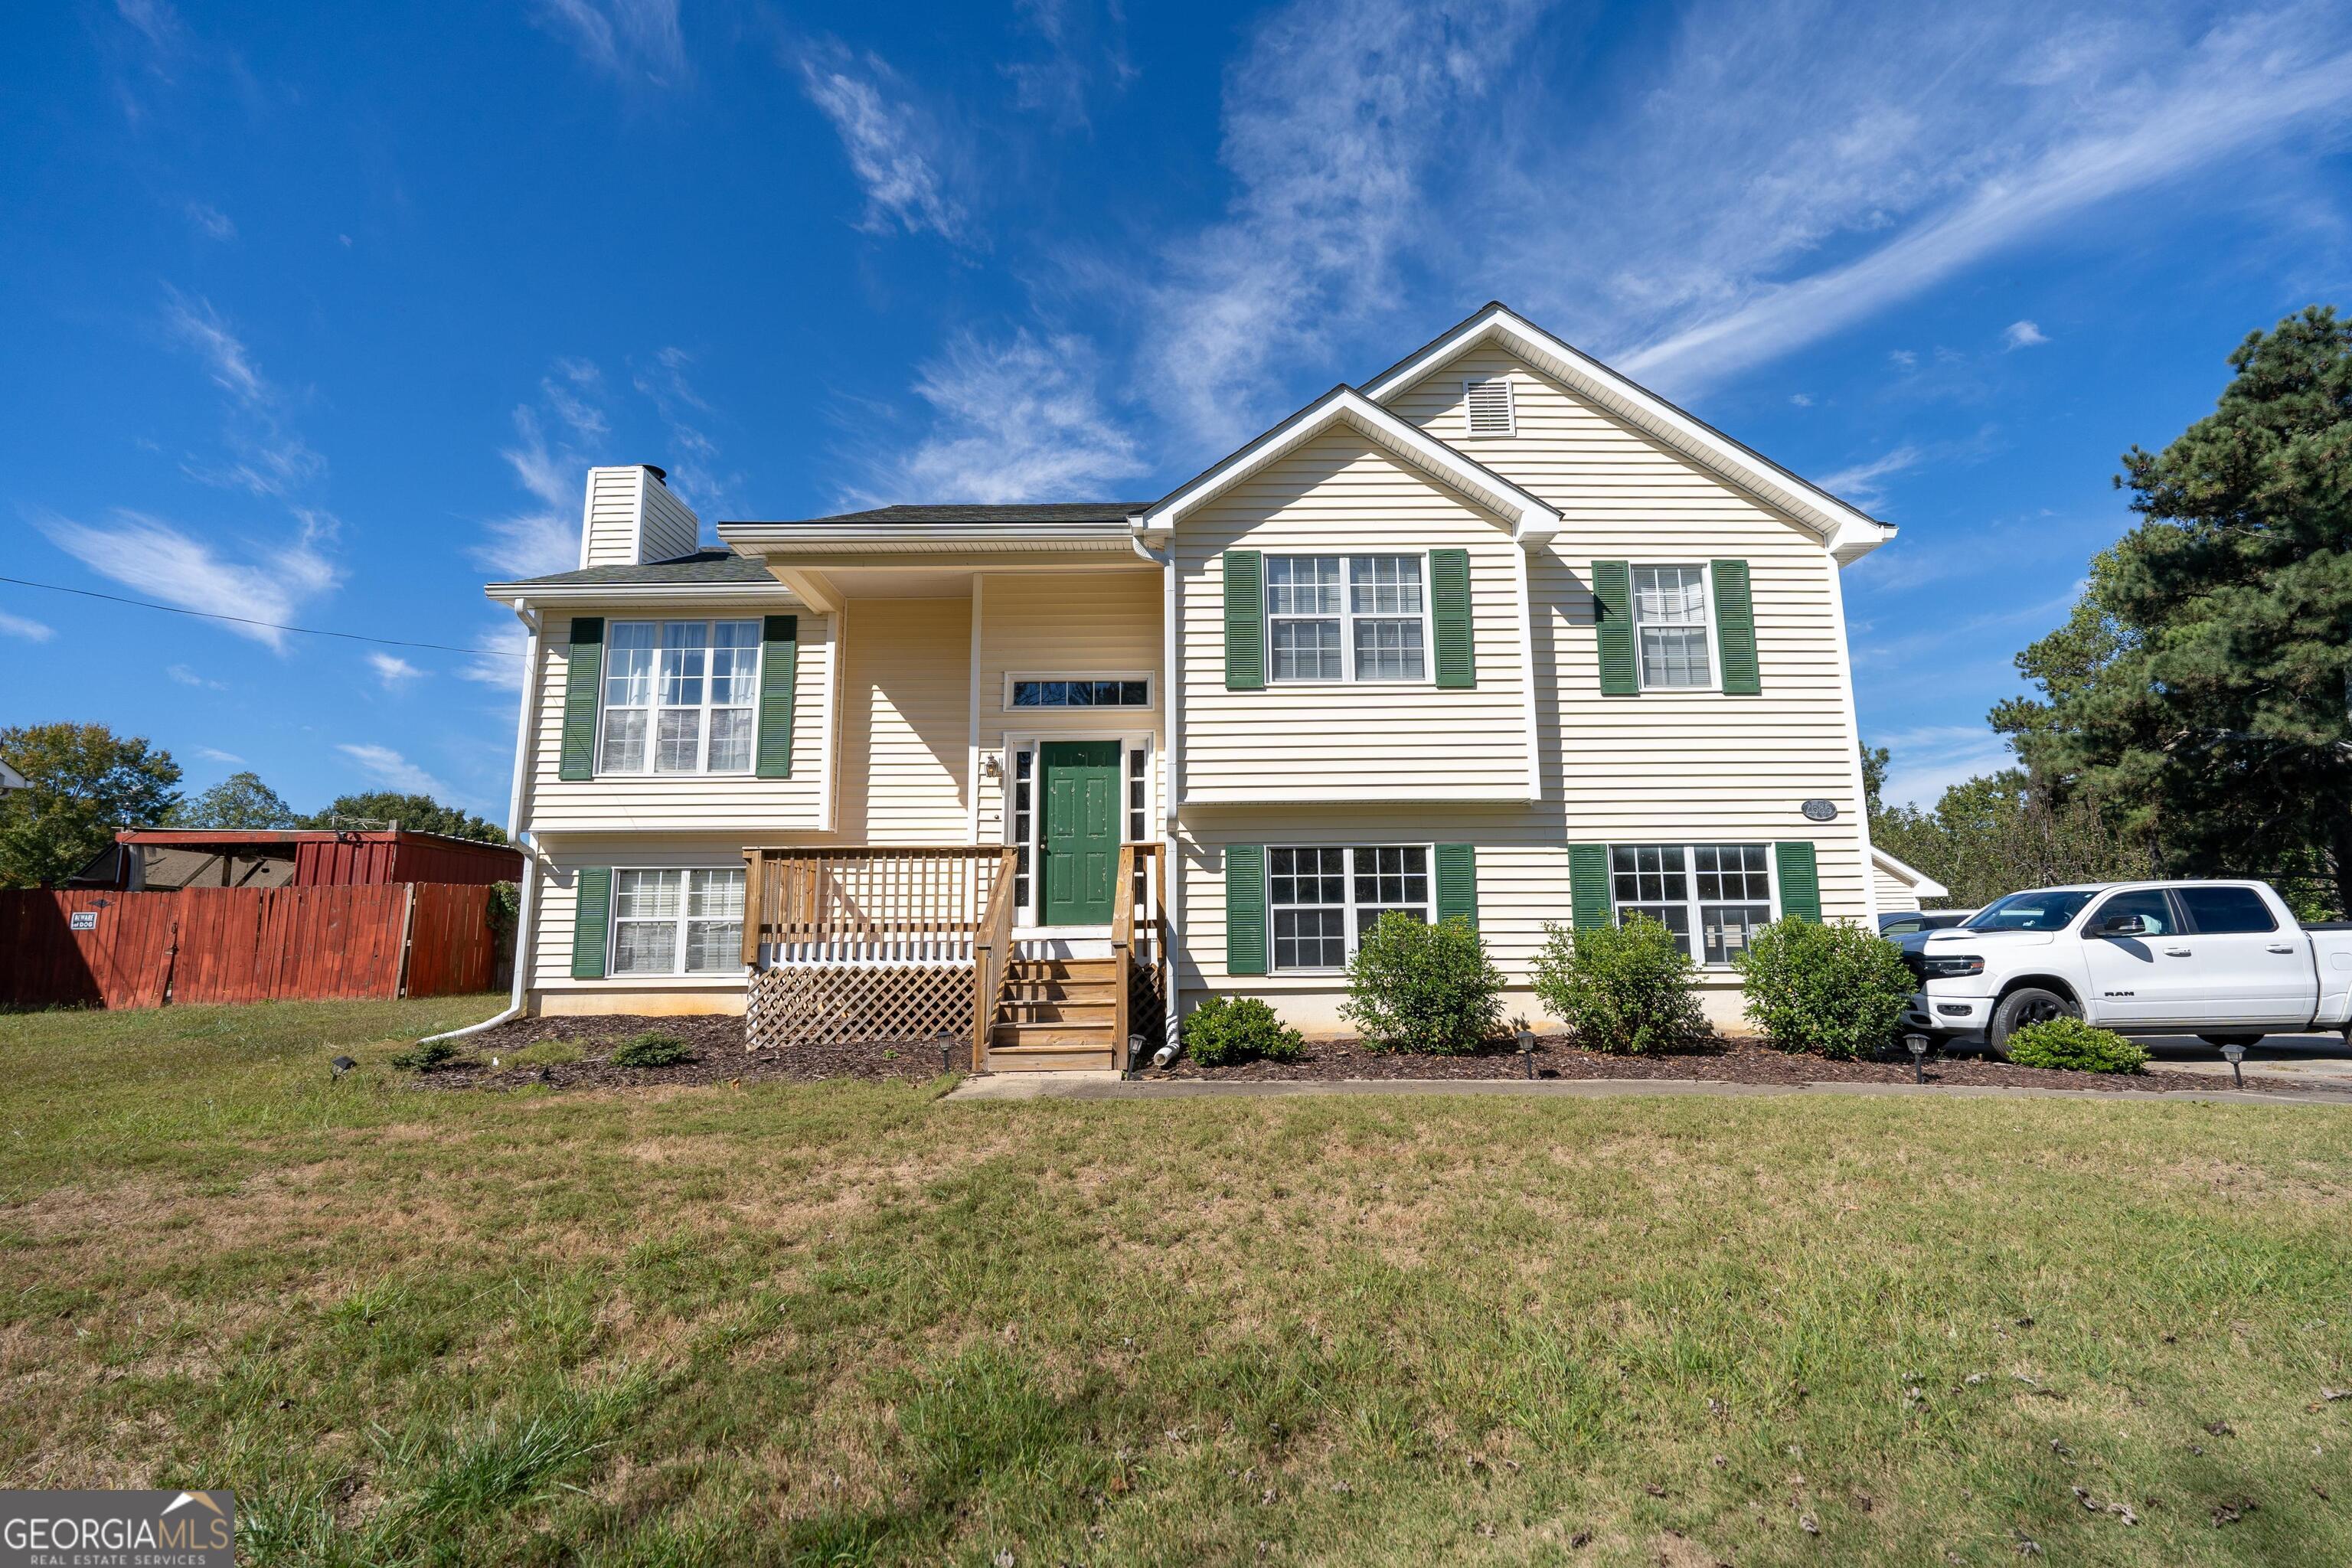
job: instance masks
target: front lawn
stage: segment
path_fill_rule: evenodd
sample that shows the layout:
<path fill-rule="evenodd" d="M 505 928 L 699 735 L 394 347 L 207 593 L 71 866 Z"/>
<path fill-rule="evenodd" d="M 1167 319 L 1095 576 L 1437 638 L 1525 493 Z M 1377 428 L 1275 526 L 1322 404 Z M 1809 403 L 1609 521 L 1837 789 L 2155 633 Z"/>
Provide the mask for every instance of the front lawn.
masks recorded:
<path fill-rule="evenodd" d="M 2351 1553 L 2352 1389 L 2352 1111 L 2332 1107 L 1964 1100 L 1339 1098 L 946 1104 L 924 1083 L 746 1084 L 608 1091 L 417 1090 L 384 1059 L 415 1034 L 488 1016 L 496 999 L 0 1016 L 0 1486 L 231 1486 L 249 1563 L 1435 1563 L 1935 1564 L 2050 1563 L 2345 1563 Z M 341 1050 L 362 1066 L 333 1084 L 324 1064 Z"/>

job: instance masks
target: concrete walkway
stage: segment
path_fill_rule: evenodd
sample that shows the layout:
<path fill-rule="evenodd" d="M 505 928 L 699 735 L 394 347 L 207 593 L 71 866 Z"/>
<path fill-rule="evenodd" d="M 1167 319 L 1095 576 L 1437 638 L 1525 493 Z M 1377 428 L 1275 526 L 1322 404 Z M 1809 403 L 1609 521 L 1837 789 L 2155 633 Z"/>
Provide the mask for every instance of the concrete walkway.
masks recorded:
<path fill-rule="evenodd" d="M 1388 1079 L 1212 1081 L 1193 1079 L 1123 1080 L 1111 1072 L 1018 1072 L 969 1077 L 944 1099 L 963 1101 L 1017 1101 L 1053 1099 L 1092 1100 L 1288 1097 L 1308 1095 L 1444 1095 L 1601 1098 L 1639 1096 L 1756 1097 L 1775 1095 L 2025 1099 L 2159 1101 L 2263 1105 L 2352 1105 L 2352 1086 L 2343 1092 L 2307 1092 L 2291 1095 L 2218 1089 L 2210 1091 L 2081 1090 L 2025 1087 L 1829 1081 L 1792 1085 L 1760 1085 L 1688 1079 Z"/>

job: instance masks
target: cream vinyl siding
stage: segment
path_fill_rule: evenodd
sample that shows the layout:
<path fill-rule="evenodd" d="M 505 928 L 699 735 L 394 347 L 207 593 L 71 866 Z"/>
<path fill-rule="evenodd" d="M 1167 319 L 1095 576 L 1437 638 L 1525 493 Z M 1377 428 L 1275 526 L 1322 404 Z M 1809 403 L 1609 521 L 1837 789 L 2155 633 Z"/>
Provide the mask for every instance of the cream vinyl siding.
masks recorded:
<path fill-rule="evenodd" d="M 1524 800 L 1528 791 L 1516 570 L 1518 549 L 1504 525 L 1349 430 L 1321 437 L 1184 516 L 1176 531 L 1184 689 L 1181 785 L 1185 804 L 1429 799 Z M 1284 554 L 1419 553 L 1440 546 L 1468 549 L 1476 688 L 1345 682 L 1230 692 L 1225 687 L 1223 552 L 1234 547 Z M 1433 639 L 1423 654 L 1433 672 Z M 1423 596 L 1432 585 L 1423 562 Z"/>
<path fill-rule="evenodd" d="M 1872 869 L 1876 889 L 1877 909 L 1881 914 L 1916 911 L 1922 906 L 1915 889 L 1906 882 L 1880 867 L 1874 865 Z"/>
<path fill-rule="evenodd" d="M 1138 561 L 1136 570 L 1001 574 L 985 575 L 980 590 L 979 747 L 984 753 L 1001 751 L 1009 734 L 1051 737 L 1056 734 L 1150 735 L 1155 775 L 1164 744 L 1160 674 L 1163 582 L 1161 571 Z M 1012 673 L 1075 677 L 1114 671 L 1150 672 L 1153 689 L 1152 709 L 1009 709 L 1004 706 L 1006 677 Z M 982 777 L 978 843 L 1003 842 L 1004 780 Z M 1148 803 L 1150 836 L 1156 840 L 1160 831 L 1160 783 L 1155 776 Z"/>
<path fill-rule="evenodd" d="M 640 485 L 650 482 L 641 468 L 631 467 L 593 468 L 588 475 L 582 567 L 637 563 L 637 524 Z"/>
<path fill-rule="evenodd" d="M 1817 534 L 1596 409 L 1510 356 L 1485 347 L 1457 357 L 1391 399 L 1392 409 L 1563 510 L 1568 525 L 1529 564 L 1538 687 L 1553 699 L 1538 704 L 1548 803 L 1559 842 L 1815 841 L 1824 918 L 1862 919 L 1868 910 L 1867 869 L 1832 574 L 1837 569 Z M 1750 568 L 1762 694 L 1732 698 L 1710 692 L 1658 692 L 1606 699 L 1600 694 L 1590 567 L 1595 559 L 1700 564 L 1719 558 L 1746 560 Z M 1481 437 L 1464 435 L 1463 379 L 1507 375 L 1512 382 L 1517 434 Z M 1840 808 L 1836 822 L 1812 825 L 1799 811 L 1807 798 L 1827 798 Z"/>
<path fill-rule="evenodd" d="M 970 601 L 959 599 L 858 599 L 848 602 L 837 842 L 848 845 L 947 845 L 971 842 L 964 788 L 969 735 Z"/>
<path fill-rule="evenodd" d="M 530 787 L 525 805 L 525 823 L 534 834 L 603 828 L 641 828 L 662 831 L 722 827 L 752 835 L 814 831 L 820 820 L 832 642 L 830 619 L 787 601 L 761 604 L 676 601 L 657 608 L 633 605 L 604 610 L 608 633 L 614 621 L 677 619 L 759 619 L 768 614 L 797 614 L 799 644 L 795 687 L 793 778 L 762 780 L 751 774 L 650 773 L 601 775 L 585 781 L 562 781 L 559 776 L 565 708 L 571 618 L 551 614 L 545 616 Z"/>
<path fill-rule="evenodd" d="M 643 563 L 670 560 L 694 552 L 700 542 L 699 521 L 664 483 L 646 473 L 643 478 L 644 515 L 638 546 Z"/>
<path fill-rule="evenodd" d="M 577 837 L 554 847 L 539 868 L 535 899 L 536 934 L 530 978 L 534 1011 L 591 1010 L 669 1012 L 741 1012 L 747 982 L 741 973 L 658 977 L 639 975 L 577 980 L 571 973 L 577 904 L 577 873 L 583 867 L 676 868 L 734 868 L 743 866 L 741 836 L 722 830 L 707 833 Z"/>

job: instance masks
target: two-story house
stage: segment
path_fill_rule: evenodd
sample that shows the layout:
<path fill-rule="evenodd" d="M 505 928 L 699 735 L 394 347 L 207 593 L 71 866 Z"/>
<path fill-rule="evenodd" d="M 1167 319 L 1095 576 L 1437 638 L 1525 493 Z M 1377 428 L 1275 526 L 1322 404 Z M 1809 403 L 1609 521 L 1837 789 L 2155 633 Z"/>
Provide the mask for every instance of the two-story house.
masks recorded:
<path fill-rule="evenodd" d="M 804 521 L 720 522 L 721 550 L 698 549 L 699 523 L 649 466 L 591 470 L 579 570 L 489 587 L 530 628 L 512 816 L 530 859 L 515 1000 L 536 1012 L 750 1011 L 755 1037 L 945 1039 L 982 1067 L 1115 1065 L 1211 994 L 1259 994 L 1309 1031 L 1338 1031 L 1349 952 L 1381 910 L 1473 920 L 1530 1016 L 1529 965 L 1547 927 L 1654 915 L 1700 962 L 1709 1013 L 1738 1018 L 1735 956 L 1754 927 L 1780 915 L 1864 921 L 1876 912 L 1839 574 L 1893 531 L 1496 304 L 1372 378 L 1332 391 L 1160 500 L 1026 505 L 908 505 Z"/>

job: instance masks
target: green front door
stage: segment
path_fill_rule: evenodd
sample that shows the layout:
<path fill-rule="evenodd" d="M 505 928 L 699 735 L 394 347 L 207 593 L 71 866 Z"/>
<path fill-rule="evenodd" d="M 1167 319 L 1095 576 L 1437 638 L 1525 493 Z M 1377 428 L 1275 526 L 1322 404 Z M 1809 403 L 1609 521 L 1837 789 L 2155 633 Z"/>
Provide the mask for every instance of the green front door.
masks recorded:
<path fill-rule="evenodd" d="M 1115 740 L 1042 743 L 1039 765 L 1042 777 L 1044 871 L 1043 922 L 1049 925 L 1108 925 L 1112 920 L 1114 885 L 1120 842 L 1120 743 Z"/>

